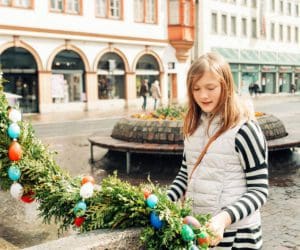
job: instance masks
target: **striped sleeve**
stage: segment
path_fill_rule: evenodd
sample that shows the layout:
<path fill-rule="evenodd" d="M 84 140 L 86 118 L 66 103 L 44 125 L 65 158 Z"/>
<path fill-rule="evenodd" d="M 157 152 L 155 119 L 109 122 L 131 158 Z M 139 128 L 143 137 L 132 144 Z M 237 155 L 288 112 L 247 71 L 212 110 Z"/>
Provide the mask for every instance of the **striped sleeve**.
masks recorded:
<path fill-rule="evenodd" d="M 181 167 L 177 175 L 169 189 L 167 193 L 168 197 L 173 201 L 176 201 L 182 197 L 185 193 L 187 189 L 187 182 L 188 178 L 186 160 L 185 153 L 183 153 L 183 158 L 182 162 Z"/>
<path fill-rule="evenodd" d="M 235 148 L 239 155 L 245 174 L 247 191 L 243 194 L 241 198 L 234 203 L 224 208 L 224 210 L 228 212 L 231 218 L 232 223 L 236 222 L 244 218 L 260 208 L 265 203 L 268 196 L 268 156 L 266 140 L 257 122 L 249 121 L 242 126 L 238 132 L 235 141 Z"/>

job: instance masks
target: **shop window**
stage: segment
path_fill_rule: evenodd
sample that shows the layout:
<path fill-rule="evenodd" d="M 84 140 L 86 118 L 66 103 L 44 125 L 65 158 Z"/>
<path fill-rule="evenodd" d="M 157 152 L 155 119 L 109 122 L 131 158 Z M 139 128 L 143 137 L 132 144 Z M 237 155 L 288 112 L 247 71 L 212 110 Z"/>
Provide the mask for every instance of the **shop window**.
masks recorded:
<path fill-rule="evenodd" d="M 50 10 L 54 12 L 58 12 L 72 14 L 81 14 L 82 4 L 81 5 L 81 0 L 50 0 Z"/>
<path fill-rule="evenodd" d="M 82 60 L 80 56 L 76 52 L 68 50 L 63 50 L 55 57 L 52 66 L 52 75 L 51 79 L 52 93 L 52 98 L 54 103 L 82 102 L 86 101 L 86 97 L 84 79 L 84 65 Z"/>
<path fill-rule="evenodd" d="M 37 66 L 36 62 L 33 56 L 30 52 L 23 48 L 17 47 L 12 47 L 5 50 L 0 56 L 0 64 L 2 68 L 4 80 L 5 79 L 9 81 L 4 85 L 4 92 L 11 93 L 17 95 L 13 101 L 14 103 L 10 103 L 10 105 L 19 105 L 22 112 L 27 113 L 31 113 L 38 112 L 38 87 Z"/>
<path fill-rule="evenodd" d="M 125 99 L 125 66 L 123 61 L 121 57 L 117 54 L 112 52 L 108 52 L 102 56 L 98 64 L 98 69 L 97 73 L 98 77 L 98 99 Z"/>
<path fill-rule="evenodd" d="M 155 80 L 159 80 L 159 75 L 160 73 L 159 69 L 159 65 L 155 57 L 151 55 L 147 54 L 141 57 L 138 61 L 136 68 L 136 92 L 138 97 L 140 93 L 140 89 L 142 81 L 146 80 L 148 84 L 149 90 L 151 87 L 151 85 Z"/>
<path fill-rule="evenodd" d="M 0 6 L 14 7 L 19 8 L 32 8 L 33 4 L 33 0 L 0 0 Z"/>
<path fill-rule="evenodd" d="M 157 0 L 134 0 L 134 21 L 137 22 L 149 23 L 154 24 L 152 23 L 157 23 Z"/>
<path fill-rule="evenodd" d="M 97 17 L 113 19 L 121 19 L 122 17 L 122 11 L 123 1 L 121 0 L 96 0 L 95 3 L 96 15 Z"/>

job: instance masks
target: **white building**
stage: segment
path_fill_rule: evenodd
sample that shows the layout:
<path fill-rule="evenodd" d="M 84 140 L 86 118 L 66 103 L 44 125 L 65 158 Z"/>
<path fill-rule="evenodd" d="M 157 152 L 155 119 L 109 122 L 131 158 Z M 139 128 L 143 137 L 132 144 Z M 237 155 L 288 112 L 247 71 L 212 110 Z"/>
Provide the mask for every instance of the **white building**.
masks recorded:
<path fill-rule="evenodd" d="M 108 110 L 141 107 L 142 102 L 139 96 L 139 87 L 143 79 L 148 79 L 150 84 L 155 80 L 159 80 L 162 94 L 162 101 L 165 105 L 170 102 L 185 102 L 185 87 L 186 71 L 190 62 L 188 50 L 193 46 L 193 21 L 194 1 L 190 0 L 171 1 L 161 0 L 28 0 L 0 0 L 0 62 L 4 76 L 9 82 L 5 87 L 5 91 L 22 96 L 21 107 L 24 112 L 49 112 L 95 110 Z M 169 12 L 169 5 L 173 4 Z"/>
<path fill-rule="evenodd" d="M 194 55 L 195 58 L 203 52 L 212 51 L 216 51 L 222 54 L 230 63 L 233 73 L 235 82 L 238 90 L 248 89 L 249 85 L 257 83 L 262 93 L 270 93 L 291 92 L 294 86 L 300 91 L 300 0 L 199 0 L 196 4 L 196 33 Z"/>

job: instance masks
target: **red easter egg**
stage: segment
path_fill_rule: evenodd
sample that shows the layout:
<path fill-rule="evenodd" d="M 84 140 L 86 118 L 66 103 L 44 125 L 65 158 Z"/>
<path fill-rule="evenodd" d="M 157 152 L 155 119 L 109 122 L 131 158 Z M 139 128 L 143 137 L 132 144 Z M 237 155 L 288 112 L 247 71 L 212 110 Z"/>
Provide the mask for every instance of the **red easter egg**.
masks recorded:
<path fill-rule="evenodd" d="M 85 176 L 82 178 L 81 185 L 83 185 L 88 182 L 92 182 L 90 183 L 95 184 L 95 181 L 93 177 L 91 176 Z"/>
<path fill-rule="evenodd" d="M 21 197 L 21 200 L 25 203 L 30 203 L 34 201 L 36 199 L 32 196 L 34 196 L 34 192 L 32 191 L 30 191 L 28 192 Z"/>
<path fill-rule="evenodd" d="M 17 161 L 21 159 L 22 155 L 22 150 L 21 145 L 17 142 L 15 141 L 11 143 L 9 147 L 8 154 L 10 160 L 13 161 Z"/>
<path fill-rule="evenodd" d="M 197 241 L 198 239 L 198 244 L 203 247 L 206 246 L 210 245 L 209 244 L 209 237 L 205 237 L 207 238 L 198 238 Z"/>
<path fill-rule="evenodd" d="M 80 227 L 83 223 L 85 220 L 85 218 L 83 217 L 76 217 L 74 220 L 74 224 L 78 227 Z"/>
<path fill-rule="evenodd" d="M 148 190 L 144 190 L 144 197 L 146 200 L 149 196 L 150 194 L 151 196 L 151 192 Z"/>

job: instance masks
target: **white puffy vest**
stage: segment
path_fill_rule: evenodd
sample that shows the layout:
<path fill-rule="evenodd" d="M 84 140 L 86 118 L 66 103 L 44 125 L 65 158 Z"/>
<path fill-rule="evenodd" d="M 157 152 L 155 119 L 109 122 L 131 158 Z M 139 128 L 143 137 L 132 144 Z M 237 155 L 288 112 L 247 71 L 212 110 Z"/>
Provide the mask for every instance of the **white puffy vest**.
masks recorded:
<path fill-rule="evenodd" d="M 238 131 L 245 121 L 241 121 L 238 125 L 222 134 L 211 144 L 202 160 L 193 174 L 189 182 L 187 192 L 187 197 L 193 199 L 193 214 L 205 214 L 209 213 L 213 216 L 220 212 L 222 208 L 231 204 L 238 200 L 246 191 L 246 181 L 244 172 L 238 154 L 235 150 L 235 138 Z M 215 118 L 211 124 L 208 134 L 206 129 L 208 125 L 208 119 L 205 115 L 201 115 L 201 124 L 192 136 L 188 137 L 184 142 L 185 147 L 186 161 L 189 177 L 197 159 L 211 136 L 216 133 L 220 125 L 219 118 Z M 260 215 L 258 210 L 256 212 L 233 224 L 228 228 L 235 229 L 260 224 Z"/>

